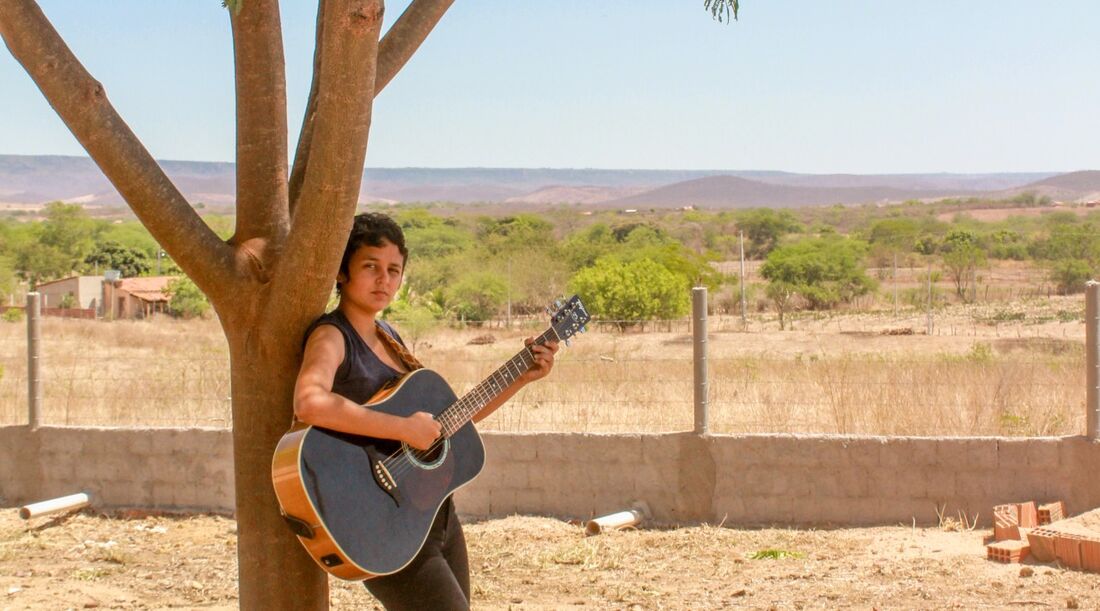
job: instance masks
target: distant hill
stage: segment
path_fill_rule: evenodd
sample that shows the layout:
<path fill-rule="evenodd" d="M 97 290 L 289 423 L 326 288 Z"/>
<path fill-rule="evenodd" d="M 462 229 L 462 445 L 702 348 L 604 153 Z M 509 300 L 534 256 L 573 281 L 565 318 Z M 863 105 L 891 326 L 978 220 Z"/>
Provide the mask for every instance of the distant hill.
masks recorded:
<path fill-rule="evenodd" d="M 512 197 L 504 201 L 508 203 L 520 203 L 543 204 L 566 203 L 593 204 L 618 199 L 646 191 L 645 187 L 615 187 L 593 186 L 550 186 L 519 196 Z"/>
<path fill-rule="evenodd" d="M 79 202 L 89 206 L 123 204 L 122 198 L 90 158 L 50 156 L 20 156 L 0 155 L 0 201 L 16 203 L 42 203 L 59 200 Z M 235 165 L 230 163 L 174 161 L 162 161 L 161 165 L 177 187 L 192 202 L 231 205 L 235 202 Z"/>
<path fill-rule="evenodd" d="M 767 183 L 797 186 L 839 188 L 858 187 L 891 187 L 899 189 L 953 191 L 990 191 L 1008 189 L 1052 176 L 1049 172 L 1043 173 L 950 174 L 946 173 L 924 174 L 889 174 L 867 175 L 845 174 L 794 174 L 782 173 L 753 176 L 741 174 L 733 174 Z"/>
<path fill-rule="evenodd" d="M 1004 190 L 1001 195 L 1010 196 L 1030 192 L 1040 196 L 1046 196 L 1055 201 L 1073 203 L 1100 202 L 1100 171 L 1089 170 L 1079 171 L 1047 177 L 1016 188 Z"/>
<path fill-rule="evenodd" d="M 514 206 L 566 203 L 630 207 L 679 206 L 693 204 L 711 207 L 740 206 L 793 206 L 941 197 L 945 195 L 998 196 L 1028 189 L 1060 194 L 1054 198 L 1068 202 L 1099 192 L 1094 180 L 1100 172 L 1078 172 L 1059 176 L 1049 173 L 818 175 L 759 170 L 642 170 L 483 168 L 367 168 L 360 194 L 361 202 L 483 202 Z M 123 205 L 121 197 L 92 161 L 85 157 L 0 155 L 0 203 L 9 209 L 32 208 L 54 200 L 78 202 L 90 207 L 117 207 Z M 166 173 L 190 202 L 206 204 L 207 208 L 231 211 L 235 200 L 235 167 L 233 163 L 174 161 L 161 161 Z"/>
<path fill-rule="evenodd" d="M 902 189 L 883 186 L 849 187 L 822 187 L 778 185 L 732 176 L 713 176 L 672 184 L 635 195 L 607 202 L 608 206 L 631 208 L 652 207 L 675 207 L 693 205 L 711 208 L 776 207 L 792 207 L 844 203 L 851 204 L 942 197 L 958 194 L 960 191 Z"/>

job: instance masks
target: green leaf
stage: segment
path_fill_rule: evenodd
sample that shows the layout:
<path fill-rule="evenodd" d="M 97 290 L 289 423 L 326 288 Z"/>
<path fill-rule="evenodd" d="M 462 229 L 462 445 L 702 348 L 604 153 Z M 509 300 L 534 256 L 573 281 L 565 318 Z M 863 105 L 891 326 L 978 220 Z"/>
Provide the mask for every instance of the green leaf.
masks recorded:
<path fill-rule="evenodd" d="M 704 7 L 711 12 L 713 18 L 720 22 L 729 22 L 731 14 L 734 21 L 738 18 L 739 0 L 704 0 Z"/>

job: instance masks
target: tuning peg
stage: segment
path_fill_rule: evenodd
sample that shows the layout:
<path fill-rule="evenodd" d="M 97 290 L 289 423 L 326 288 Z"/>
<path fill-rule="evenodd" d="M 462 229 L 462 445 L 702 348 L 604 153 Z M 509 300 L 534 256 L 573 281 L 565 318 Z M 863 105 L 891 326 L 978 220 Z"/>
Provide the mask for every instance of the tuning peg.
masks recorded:
<path fill-rule="evenodd" d="M 556 299 L 554 302 L 554 307 L 556 308 L 560 308 L 564 305 L 561 299 Z"/>
<path fill-rule="evenodd" d="M 582 325 L 579 329 L 579 332 L 583 333 L 587 332 L 587 330 L 586 325 Z"/>
<path fill-rule="evenodd" d="M 571 345 L 571 340 L 570 338 L 566 338 L 565 340 L 564 338 L 564 342 L 567 347 L 570 347 Z"/>

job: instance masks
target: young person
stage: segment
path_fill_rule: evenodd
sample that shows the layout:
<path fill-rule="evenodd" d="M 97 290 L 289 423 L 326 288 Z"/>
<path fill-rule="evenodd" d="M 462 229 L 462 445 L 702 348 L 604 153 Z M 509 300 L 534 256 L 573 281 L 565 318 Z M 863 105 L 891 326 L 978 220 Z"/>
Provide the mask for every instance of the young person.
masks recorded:
<path fill-rule="evenodd" d="M 304 423 L 343 432 L 402 441 L 417 449 L 428 449 L 441 434 L 441 425 L 429 413 L 421 412 L 405 417 L 378 412 L 362 405 L 387 383 L 421 365 L 408 351 L 394 328 L 376 317 L 394 298 L 402 282 L 408 253 L 401 228 L 385 214 L 369 213 L 357 215 L 337 275 L 338 309 L 319 318 L 307 330 L 302 365 L 295 385 L 294 415 Z M 470 589 L 466 544 L 452 500 L 448 498 L 440 509 L 421 551 L 408 566 L 396 573 L 364 581 L 367 589 L 388 609 L 469 609 Z M 534 346 L 530 337 L 526 341 L 534 356 L 534 365 L 472 418 L 477 422 L 489 415 L 526 384 L 544 377 L 551 371 L 558 346 L 556 342 Z"/>

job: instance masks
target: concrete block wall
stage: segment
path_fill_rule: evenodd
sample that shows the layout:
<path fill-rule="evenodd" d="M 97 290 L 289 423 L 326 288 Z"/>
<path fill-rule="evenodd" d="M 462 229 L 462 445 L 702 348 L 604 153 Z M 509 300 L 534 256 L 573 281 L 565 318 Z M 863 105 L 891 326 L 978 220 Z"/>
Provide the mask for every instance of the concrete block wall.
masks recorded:
<path fill-rule="evenodd" d="M 455 495 L 460 512 L 468 516 L 493 517 L 522 513 L 584 518 L 628 508 L 634 500 L 645 500 L 659 523 L 724 522 L 728 524 L 849 525 L 935 523 L 937 506 L 954 518 L 960 510 L 990 525 L 992 506 L 1006 502 L 1064 500 L 1071 514 L 1100 506 L 1100 488 L 1092 480 L 1100 470 L 1100 444 L 1081 437 L 1047 438 L 912 438 L 762 435 L 700 437 L 687 433 L 646 435 L 520 434 L 485 433 L 487 464 L 480 477 Z M 31 433 L 26 427 L 0 427 L 0 502 L 9 506 L 88 490 L 99 508 L 133 507 L 158 509 L 232 511 L 234 502 L 231 432 L 212 429 L 118 429 L 45 427 Z"/>
<path fill-rule="evenodd" d="M 954 518 L 961 510 L 985 525 L 991 524 L 993 506 L 1004 502 L 1064 500 L 1072 513 L 1100 506 L 1100 488 L 1089 481 L 1100 466 L 1100 445 L 1081 437 L 1047 438 L 911 438 L 776 435 L 712 436 L 702 438 L 687 433 L 658 435 L 485 434 L 488 462 L 482 476 L 455 495 L 461 512 L 486 517 L 522 512 L 585 518 L 629 508 L 634 500 L 645 500 L 659 523 L 724 522 L 729 524 L 850 525 L 937 523 L 937 508 Z"/>
<path fill-rule="evenodd" d="M 82 491 L 90 493 L 95 506 L 101 508 L 136 508 L 233 512 L 234 499 L 231 431 L 221 429 L 129 429 L 44 427 L 32 432 L 25 427 L 2 427 L 0 431 L 0 501 L 10 505 L 57 497 Z"/>

